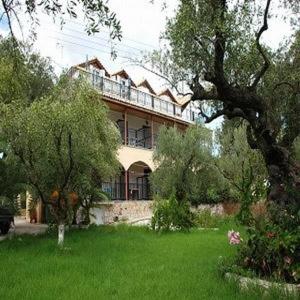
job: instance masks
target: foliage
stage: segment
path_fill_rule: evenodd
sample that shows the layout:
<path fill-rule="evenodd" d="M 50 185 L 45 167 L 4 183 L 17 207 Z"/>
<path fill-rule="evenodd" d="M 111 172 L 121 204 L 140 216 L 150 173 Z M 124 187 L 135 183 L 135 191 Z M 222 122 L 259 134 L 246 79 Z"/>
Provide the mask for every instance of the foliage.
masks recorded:
<path fill-rule="evenodd" d="M 80 81 L 71 81 L 63 77 L 60 82 L 56 85 L 51 94 L 25 108 L 15 102 L 2 106 L 2 112 L 5 116 L 4 121 L 1 125 L 3 133 L 8 141 L 14 155 L 23 164 L 28 182 L 37 193 L 39 198 L 46 204 L 50 205 L 57 223 L 65 223 L 72 219 L 72 208 L 78 201 L 78 196 L 81 191 L 81 184 L 83 180 L 92 182 L 93 175 L 97 174 L 98 178 L 105 178 L 114 174 L 118 167 L 116 153 L 119 141 L 119 134 L 116 128 L 107 115 L 107 110 L 100 98 L 99 94 L 85 83 Z"/>
<path fill-rule="evenodd" d="M 234 127 L 231 125 L 223 126 L 223 130 L 219 134 L 220 151 L 219 158 L 217 163 L 218 169 L 231 186 L 231 191 L 235 194 L 234 198 L 240 198 L 241 207 L 237 217 L 243 224 L 249 224 L 251 217 L 250 207 L 253 203 L 266 198 L 267 182 L 267 174 L 263 159 L 259 152 L 250 148 L 247 142 L 246 133 L 246 126 L 242 125 L 238 127 Z"/>
<path fill-rule="evenodd" d="M 175 128 L 170 128 L 162 127 L 159 133 L 157 145 L 154 155 L 154 160 L 159 166 L 152 175 L 151 178 L 154 194 L 157 194 L 162 197 L 167 198 L 174 192 L 178 201 L 182 201 L 187 200 L 193 203 L 210 202 L 214 202 L 218 201 L 218 192 L 222 186 L 222 181 L 216 174 L 213 162 L 212 149 L 212 141 L 211 132 L 207 129 L 197 126 L 190 126 L 184 133 Z"/>
<path fill-rule="evenodd" d="M 216 214 L 212 213 L 210 209 L 204 209 L 195 213 L 195 225 L 201 228 L 217 228 L 222 227 L 226 224 L 230 224 L 233 222 L 232 217 L 223 215 Z"/>
<path fill-rule="evenodd" d="M 294 147 L 295 158 L 299 163 L 300 161 L 300 138 L 298 138 L 295 140 Z"/>
<path fill-rule="evenodd" d="M 24 185 L 25 179 L 23 175 L 21 170 L 21 166 L 19 165 L 20 169 L 18 169 L 18 164 L 14 165 L 9 164 L 6 160 L 0 158 L 0 207 L 5 207 L 9 209 L 13 214 L 17 214 L 19 211 L 19 206 L 17 202 L 17 197 L 24 189 Z"/>
<path fill-rule="evenodd" d="M 0 103 L 8 104 L 13 102 L 17 102 L 25 106 L 27 106 L 48 93 L 52 89 L 55 78 L 54 72 L 49 60 L 40 56 L 39 54 L 32 51 L 31 47 L 25 44 L 16 49 L 11 38 L 7 39 L 0 39 Z"/>
<path fill-rule="evenodd" d="M 272 226 L 279 226 L 279 231 L 293 238 L 300 226 L 292 222 L 291 217 L 299 214 L 300 206 L 300 178 L 299 165 L 294 156 L 293 145 L 300 133 L 299 49 L 300 35 L 299 30 L 300 2 L 292 0 L 280 1 L 265 0 L 261 1 L 249 1 L 205 0 L 185 1 L 181 0 L 175 14 L 167 23 L 165 35 L 167 47 L 161 50 L 159 57 L 155 52 L 152 64 L 163 77 L 171 76 L 168 82 L 175 88 L 179 79 L 184 80 L 191 93 L 190 100 L 198 103 L 201 116 L 208 123 L 223 115 L 230 119 L 241 118 L 247 125 L 246 139 L 250 147 L 260 151 L 268 175 L 268 213 Z M 269 20 L 281 18 L 293 22 L 293 33 L 279 51 L 270 50 L 261 40 L 268 34 Z M 277 256 L 270 256 L 268 263 L 272 271 L 268 273 L 261 267 L 260 272 L 267 274 L 281 272 L 280 267 L 285 254 L 273 249 Z M 248 251 L 256 255 L 255 249 L 260 245 L 260 237 L 252 240 L 254 244 L 247 244 Z M 254 178 L 251 163 L 245 179 Z M 267 240 L 265 250 L 273 247 L 271 240 Z M 181 75 L 172 78 L 173 70 L 181 71 Z M 287 227 L 282 225 L 282 219 L 292 224 Z M 297 267 L 296 263 L 293 259 L 291 268 Z M 247 199 L 252 199 L 252 193 L 248 192 Z M 290 280 L 288 276 L 281 275 L 285 280 Z M 263 255 L 270 252 L 261 249 Z M 264 261 L 258 260 L 258 268 Z M 255 231 L 256 224 L 249 229 Z M 290 193 L 294 188 L 298 193 Z M 282 216 L 286 210 L 287 216 Z M 255 264 L 248 266 L 256 268 Z"/>
<path fill-rule="evenodd" d="M 61 25 L 65 24 L 66 15 L 72 19 L 77 19 L 80 15 L 84 18 L 86 25 L 85 29 L 88 34 L 92 34 L 98 32 L 102 26 L 110 28 L 110 35 L 112 39 L 121 39 L 121 27 L 115 13 L 110 10 L 107 4 L 108 1 L 103 0 L 67 1 L 68 2 L 57 0 L 44 0 L 37 2 L 34 0 L 27 0 L 24 5 L 20 1 L 12 0 L 14 1 L 3 0 L 2 3 L 3 14 L 7 19 L 10 31 L 14 38 L 14 33 L 11 22 L 12 19 L 16 19 L 19 24 L 21 31 L 22 29 L 22 25 L 18 17 L 18 13 L 25 13 L 32 22 L 32 34 L 35 35 L 35 26 L 40 24 L 38 14 L 41 12 L 45 13 L 54 19 L 54 20 L 59 17 Z M 5 20 L 2 15 L 1 20 Z"/>
<path fill-rule="evenodd" d="M 173 193 L 169 199 L 156 199 L 153 210 L 153 216 L 151 221 L 151 225 L 152 229 L 158 231 L 181 230 L 188 230 L 194 226 L 194 214 L 191 212 L 189 203 L 185 201 L 178 201 Z"/>
<path fill-rule="evenodd" d="M 31 51 L 30 47 L 26 45 L 22 46 L 23 52 L 19 49 L 15 49 L 11 39 L 0 39 L 0 103 L 1 107 L 14 102 L 21 107 L 26 107 L 49 92 L 53 86 L 53 82 L 55 78 L 52 68 L 48 60 L 41 57 L 37 54 Z M 20 205 L 16 202 L 18 194 L 23 193 L 26 186 L 26 180 L 23 165 L 14 156 L 8 139 L 1 130 L 1 123 L 0 126 L 0 154 L 2 158 L 0 158 L 0 195 L 2 205 L 9 206 L 16 214 Z M 6 117 L 2 114 L 3 110 L 1 108 L 0 113 L 1 120 Z"/>
<path fill-rule="evenodd" d="M 278 281 L 284 281 L 294 283 L 300 283 L 300 246 L 300 238 L 299 225 L 298 229 L 288 230 L 283 230 L 282 226 L 275 225 L 268 220 L 262 219 L 256 220 L 256 224 L 248 230 L 249 234 L 249 238 L 247 242 L 241 245 L 241 246 L 237 260 L 237 264 L 245 269 L 253 270 L 258 275 L 264 277 L 272 277 Z M 299 216 L 294 216 L 294 217 L 299 224 Z"/>

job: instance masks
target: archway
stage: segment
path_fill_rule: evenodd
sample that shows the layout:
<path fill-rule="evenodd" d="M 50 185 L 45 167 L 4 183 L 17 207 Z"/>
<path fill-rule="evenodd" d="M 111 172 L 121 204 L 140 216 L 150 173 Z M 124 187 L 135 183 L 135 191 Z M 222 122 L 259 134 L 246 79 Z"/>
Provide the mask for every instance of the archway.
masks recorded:
<path fill-rule="evenodd" d="M 127 199 L 130 200 L 150 200 L 151 198 L 151 192 L 150 188 L 149 175 L 150 175 L 152 171 L 150 167 L 145 163 L 141 161 L 138 161 L 132 164 L 131 164 L 128 170 L 125 174 L 126 177 L 127 175 Z"/>

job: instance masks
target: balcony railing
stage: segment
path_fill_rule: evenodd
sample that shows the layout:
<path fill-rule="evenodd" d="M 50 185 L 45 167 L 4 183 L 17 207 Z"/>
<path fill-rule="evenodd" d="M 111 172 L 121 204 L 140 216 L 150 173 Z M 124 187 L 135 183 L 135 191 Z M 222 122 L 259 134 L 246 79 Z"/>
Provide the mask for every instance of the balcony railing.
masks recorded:
<path fill-rule="evenodd" d="M 128 195 L 127 199 L 132 200 L 150 200 L 152 199 L 150 191 L 150 187 L 149 184 L 145 183 L 128 183 Z M 108 194 L 110 196 L 111 200 L 125 200 L 126 198 L 125 183 L 104 182 L 106 183 L 102 183 L 102 190 Z"/>
<path fill-rule="evenodd" d="M 81 72 L 84 72 L 87 76 L 89 80 L 95 88 L 101 90 L 105 94 L 117 96 L 120 100 L 134 104 L 141 107 L 145 108 L 182 120 L 189 122 L 194 122 L 194 115 L 192 111 L 188 110 L 182 113 L 180 106 L 174 103 L 169 102 L 149 93 L 140 90 L 133 87 L 127 86 L 109 78 L 104 77 L 94 74 L 90 72 L 81 70 Z"/>

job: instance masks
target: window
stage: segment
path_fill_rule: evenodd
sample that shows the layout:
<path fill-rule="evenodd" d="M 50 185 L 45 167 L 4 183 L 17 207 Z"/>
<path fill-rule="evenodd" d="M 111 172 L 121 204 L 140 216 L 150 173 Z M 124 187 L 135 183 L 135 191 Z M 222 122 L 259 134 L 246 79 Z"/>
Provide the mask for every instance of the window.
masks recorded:
<path fill-rule="evenodd" d="M 159 99 L 155 98 L 154 101 L 154 109 L 158 111 L 160 111 L 160 103 L 161 101 Z"/>
<path fill-rule="evenodd" d="M 149 107 L 152 107 L 152 99 L 151 95 L 147 94 L 145 94 L 145 105 Z"/>
<path fill-rule="evenodd" d="M 167 112 L 168 108 L 167 105 L 169 104 L 167 102 L 162 100 L 161 103 L 161 111 L 166 112 Z"/>

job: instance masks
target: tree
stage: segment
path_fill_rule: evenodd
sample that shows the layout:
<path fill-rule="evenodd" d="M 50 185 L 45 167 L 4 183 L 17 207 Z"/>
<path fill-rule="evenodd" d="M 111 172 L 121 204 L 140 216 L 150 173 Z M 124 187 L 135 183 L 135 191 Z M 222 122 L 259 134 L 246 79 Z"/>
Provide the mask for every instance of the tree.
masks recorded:
<path fill-rule="evenodd" d="M 53 86 L 53 82 L 55 78 L 53 71 L 48 59 L 44 59 L 37 54 L 32 52 L 30 48 L 26 45 L 22 46 L 23 51 L 20 49 L 14 49 L 14 45 L 11 39 L 0 39 L 0 105 L 6 105 L 15 102 L 21 107 L 28 107 L 32 102 L 36 101 L 49 92 Z M 22 166 L 19 161 L 14 158 L 11 154 L 11 149 L 8 141 L 1 130 L 1 123 L 0 125 L 0 196 L 2 205 L 9 206 L 12 210 L 16 212 L 18 207 L 17 196 L 25 190 L 26 180 Z M 0 112 L 1 122 L 6 117 Z"/>
<path fill-rule="evenodd" d="M 16 46 L 18 44 L 14 34 L 14 29 L 12 23 L 12 19 L 15 19 L 19 25 L 19 26 L 22 31 L 22 25 L 19 18 L 19 13 L 22 12 L 32 21 L 32 34 L 35 35 L 34 26 L 39 24 L 38 13 L 41 11 L 54 18 L 60 17 L 61 24 L 65 23 L 64 18 L 66 16 L 75 19 L 80 15 L 85 19 L 86 23 L 85 29 L 88 34 L 99 32 L 100 27 L 104 26 L 110 28 L 110 38 L 121 40 L 121 29 L 120 22 L 117 20 L 115 12 L 111 12 L 107 4 L 108 1 L 100 0 L 88 0 L 82 1 L 76 0 L 72 1 L 48 0 L 34 1 L 36 0 L 28 0 L 23 3 L 17 0 L 2 0 L 1 3 L 3 11 L 0 17 L 0 21 L 7 21 L 11 35 Z"/>
<path fill-rule="evenodd" d="M 16 162 L 13 158 L 7 155 L 7 148 L 4 143 L 0 143 L 0 151 L 2 154 L 0 158 L 0 207 L 4 207 L 8 208 L 11 213 L 16 214 L 19 209 L 19 204 L 16 200 L 19 194 L 25 190 L 26 181 L 23 170 L 21 164 Z"/>
<path fill-rule="evenodd" d="M 159 133 L 157 146 L 154 155 L 154 161 L 159 166 L 152 175 L 152 183 L 154 192 L 164 198 L 169 198 L 174 192 L 175 198 L 179 201 L 189 201 L 196 203 L 206 202 L 209 197 L 209 193 L 212 188 L 216 188 L 217 184 L 216 171 L 213 160 L 212 151 L 212 136 L 210 130 L 197 126 L 190 126 L 185 132 L 181 132 L 175 128 L 162 127 Z"/>
<path fill-rule="evenodd" d="M 23 164 L 26 174 L 27 180 L 44 204 L 49 206 L 59 228 L 59 245 L 63 245 L 65 224 L 72 220 L 72 209 L 79 199 L 82 181 L 92 181 L 92 176 L 96 173 L 99 178 L 106 178 L 114 175 L 118 168 L 116 154 L 120 137 L 117 129 L 107 116 L 107 109 L 100 99 L 100 95 L 84 82 L 78 81 L 70 81 L 63 77 L 50 94 L 35 102 L 25 108 L 13 102 L 1 107 L 4 119 L 1 125 L 3 134 L 7 139 L 14 155 Z"/>
<path fill-rule="evenodd" d="M 262 157 L 259 151 L 251 149 L 247 143 L 246 132 L 246 126 L 233 127 L 232 124 L 228 126 L 223 126 L 223 130 L 219 134 L 220 151 L 217 165 L 220 172 L 229 183 L 240 201 L 241 205 L 240 211 L 237 217 L 244 224 L 248 225 L 252 219 L 250 210 L 250 206 L 257 201 L 265 199 L 267 186 L 266 187 L 267 181 L 266 180 L 267 176 Z"/>
<path fill-rule="evenodd" d="M 14 102 L 18 102 L 21 105 L 27 106 L 39 99 L 51 90 L 56 79 L 54 72 L 49 60 L 40 56 L 39 54 L 32 51 L 31 47 L 26 44 L 19 44 L 20 47 L 16 49 L 11 38 L 0 39 L 0 103 L 6 104 Z"/>
<path fill-rule="evenodd" d="M 190 100 L 200 102 L 201 115 L 206 122 L 210 122 L 223 115 L 229 119 L 241 118 L 247 122 L 247 139 L 251 149 L 257 149 L 261 152 L 268 173 L 269 187 L 268 196 L 269 204 L 276 208 L 273 217 L 275 223 L 281 215 L 276 212 L 281 212 L 286 208 L 299 209 L 299 198 L 291 190 L 300 192 L 300 183 L 299 166 L 290 153 L 293 142 L 300 132 L 299 119 L 300 106 L 299 95 L 299 33 L 288 44 L 289 50 L 284 52 L 279 58 L 266 47 L 261 44 L 261 36 L 268 31 L 268 23 L 272 1 L 266 0 L 263 7 L 255 1 L 248 1 L 200 0 L 180 1 L 175 17 L 169 20 L 166 28 L 165 37 L 170 46 L 164 51 L 154 53 L 150 61 L 157 71 L 165 78 L 170 75 L 169 81 L 178 91 L 177 82 L 186 80 L 190 88 Z M 271 66 L 274 58 L 275 68 L 285 74 L 292 69 L 295 76 L 288 76 L 288 84 L 273 79 L 269 80 L 267 76 Z M 290 8 L 298 18 L 300 5 L 298 1 L 282 1 L 285 8 Z M 271 89 L 267 82 L 272 83 L 272 90 L 276 90 L 277 98 L 270 94 Z M 204 108 L 203 103 L 209 105 L 209 116 Z M 280 109 L 286 104 L 286 111 Z M 290 96 L 282 99 L 283 94 Z M 296 17 L 293 21 L 300 21 Z"/>
<path fill-rule="evenodd" d="M 198 103 L 201 116 L 208 123 L 221 116 L 231 119 L 239 118 L 247 123 L 247 142 L 251 148 L 259 150 L 263 158 L 268 177 L 268 212 L 262 224 L 256 223 L 249 230 L 250 234 L 240 260 L 241 264 L 263 276 L 274 275 L 288 281 L 299 282 L 299 269 L 298 264 L 300 251 L 299 247 L 300 199 L 300 167 L 293 154 L 293 145 L 300 132 L 300 95 L 299 32 L 295 32 L 280 51 L 276 53 L 261 42 L 262 36 L 268 33 L 269 18 L 280 15 L 295 24 L 294 28 L 299 29 L 300 9 L 300 2 L 295 0 L 274 1 L 274 0 L 255 1 L 201 0 L 181 0 L 174 17 L 168 20 L 164 36 L 167 46 L 146 59 L 147 65 L 164 78 L 181 94 Z M 180 89 L 178 83 L 184 82 L 190 90 L 186 93 Z M 285 256 L 289 257 L 290 263 L 288 267 L 284 261 Z M 277 15 L 273 10 L 277 3 Z M 276 237 L 276 243 L 272 239 L 274 233 Z"/>

